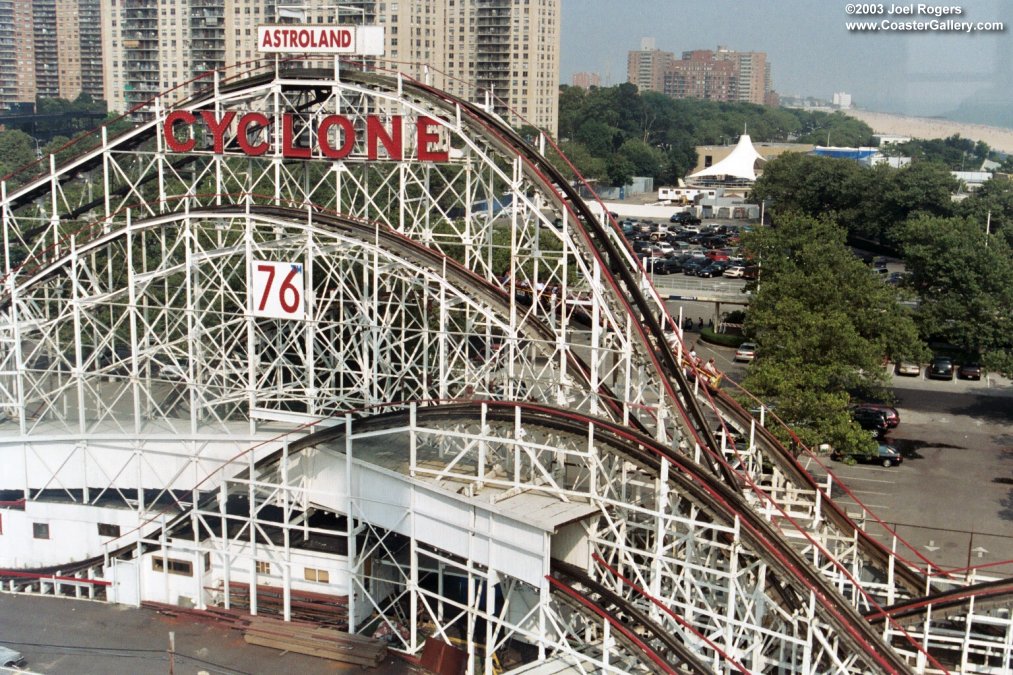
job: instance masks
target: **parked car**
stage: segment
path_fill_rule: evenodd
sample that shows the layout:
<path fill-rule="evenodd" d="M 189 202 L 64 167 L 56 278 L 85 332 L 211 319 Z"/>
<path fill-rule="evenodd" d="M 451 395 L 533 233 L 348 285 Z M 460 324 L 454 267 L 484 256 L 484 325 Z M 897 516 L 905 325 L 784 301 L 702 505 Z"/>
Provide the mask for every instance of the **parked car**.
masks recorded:
<path fill-rule="evenodd" d="M 889 428 L 896 428 L 900 422 L 900 416 L 898 411 L 895 407 L 883 404 L 873 403 L 861 403 L 854 406 L 853 410 L 874 411 L 882 414 L 885 418 Z"/>
<path fill-rule="evenodd" d="M 921 372 L 920 365 L 916 363 L 907 361 L 900 361 L 895 366 L 895 373 L 899 375 L 908 376 L 918 376 Z"/>
<path fill-rule="evenodd" d="M 724 271 L 723 276 L 730 278 L 743 278 L 745 273 L 745 266 L 733 265 Z"/>
<path fill-rule="evenodd" d="M 674 247 L 666 241 L 660 241 L 655 244 L 656 248 L 661 251 L 664 256 L 667 257 L 674 255 L 676 251 Z"/>
<path fill-rule="evenodd" d="M 961 365 L 958 371 L 958 377 L 962 379 L 967 379 L 980 380 L 982 375 L 982 369 L 980 363 L 976 362 L 969 362 Z"/>
<path fill-rule="evenodd" d="M 928 377 L 932 379 L 939 379 L 952 380 L 954 375 L 954 366 L 952 360 L 948 357 L 935 357 L 929 366 L 927 373 Z"/>
<path fill-rule="evenodd" d="M 881 411 L 865 408 L 857 408 L 852 410 L 852 417 L 863 429 L 874 432 L 878 435 L 885 434 L 889 428 L 885 413 Z"/>
<path fill-rule="evenodd" d="M 713 262 L 704 266 L 703 266 L 697 270 L 696 275 L 700 277 L 707 278 L 720 277 L 726 268 L 726 264 L 719 262 Z"/>
<path fill-rule="evenodd" d="M 682 271 L 682 259 L 676 255 L 671 257 L 662 259 L 656 261 L 654 268 L 655 273 L 660 274 L 675 274 Z"/>
<path fill-rule="evenodd" d="M 21 653 L 8 647 L 0 646 L 0 667 L 20 669 L 26 666 L 26 661 Z"/>
<path fill-rule="evenodd" d="M 710 263 L 704 258 L 700 258 L 692 257 L 682 263 L 682 270 L 685 275 L 695 276 L 700 269 Z"/>
<path fill-rule="evenodd" d="M 189 373 L 189 361 L 183 358 L 175 359 L 165 356 L 160 356 L 151 358 L 152 366 L 158 377 L 165 380 L 178 381 L 186 380 Z"/>
<path fill-rule="evenodd" d="M 743 342 L 738 348 L 733 359 L 736 361 L 750 362 L 754 360 L 757 346 L 754 342 Z"/>
<path fill-rule="evenodd" d="M 677 223 L 681 225 L 700 225 L 702 221 L 691 212 L 689 211 L 682 211 L 672 215 L 670 218 L 670 223 Z"/>
<path fill-rule="evenodd" d="M 831 458 L 835 460 L 841 460 L 848 456 L 853 457 L 856 461 L 863 462 L 878 463 L 887 468 L 899 465 L 903 462 L 903 457 L 897 449 L 890 445 L 881 443 L 878 447 L 876 455 L 867 455 L 863 454 L 847 455 L 836 450 L 831 453 Z"/>
<path fill-rule="evenodd" d="M 706 251 L 705 255 L 709 260 L 714 261 L 729 261 L 729 256 L 724 251 L 720 250 L 713 249 Z"/>

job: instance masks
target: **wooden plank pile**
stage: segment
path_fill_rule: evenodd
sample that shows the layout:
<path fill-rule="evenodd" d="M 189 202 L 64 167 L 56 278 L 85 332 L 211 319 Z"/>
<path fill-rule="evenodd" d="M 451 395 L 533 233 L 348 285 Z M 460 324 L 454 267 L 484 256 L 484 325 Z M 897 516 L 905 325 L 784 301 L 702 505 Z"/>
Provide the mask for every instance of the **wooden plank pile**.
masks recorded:
<path fill-rule="evenodd" d="M 310 655 L 364 667 L 377 667 L 387 658 L 387 647 L 385 643 L 375 639 L 347 633 L 331 628 L 315 625 L 288 622 L 258 616 L 253 619 L 244 633 L 244 639 L 247 643 L 287 651 Z"/>
<path fill-rule="evenodd" d="M 338 628 L 346 628 L 348 624 L 348 596 L 339 596 L 296 590 L 292 589 L 290 597 L 291 619 L 332 625 Z M 279 587 L 260 585 L 256 586 L 258 614 L 284 615 L 284 590 Z M 247 583 L 231 582 L 230 587 L 231 607 L 246 609 L 250 608 L 250 588 Z"/>
<path fill-rule="evenodd" d="M 142 601 L 141 606 L 153 610 L 163 615 L 175 618 L 180 617 L 205 623 L 224 625 L 232 629 L 243 629 L 248 625 L 251 617 L 246 611 L 211 606 L 204 610 L 148 601 Z"/>

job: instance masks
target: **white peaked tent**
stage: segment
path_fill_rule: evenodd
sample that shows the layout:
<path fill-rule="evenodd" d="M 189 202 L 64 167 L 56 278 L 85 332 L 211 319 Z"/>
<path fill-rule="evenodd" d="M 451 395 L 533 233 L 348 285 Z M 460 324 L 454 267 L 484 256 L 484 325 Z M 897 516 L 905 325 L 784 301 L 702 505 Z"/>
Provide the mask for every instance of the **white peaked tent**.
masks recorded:
<path fill-rule="evenodd" d="M 735 179 L 742 179 L 755 182 L 756 178 L 754 167 L 757 160 L 766 161 L 755 149 L 748 134 L 742 134 L 732 152 L 726 157 L 715 164 L 689 176 L 690 180 L 708 177 L 724 176 Z"/>

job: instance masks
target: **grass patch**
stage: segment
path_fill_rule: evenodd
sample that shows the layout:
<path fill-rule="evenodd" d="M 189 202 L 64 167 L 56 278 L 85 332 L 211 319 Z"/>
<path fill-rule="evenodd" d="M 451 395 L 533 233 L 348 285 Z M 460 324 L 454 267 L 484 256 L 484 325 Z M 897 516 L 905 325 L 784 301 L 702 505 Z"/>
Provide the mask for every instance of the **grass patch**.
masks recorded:
<path fill-rule="evenodd" d="M 738 334 L 722 333 L 716 333 L 712 327 L 706 327 L 700 331 L 700 339 L 708 343 L 728 347 L 738 347 L 744 342 L 748 341 L 747 337 Z"/>

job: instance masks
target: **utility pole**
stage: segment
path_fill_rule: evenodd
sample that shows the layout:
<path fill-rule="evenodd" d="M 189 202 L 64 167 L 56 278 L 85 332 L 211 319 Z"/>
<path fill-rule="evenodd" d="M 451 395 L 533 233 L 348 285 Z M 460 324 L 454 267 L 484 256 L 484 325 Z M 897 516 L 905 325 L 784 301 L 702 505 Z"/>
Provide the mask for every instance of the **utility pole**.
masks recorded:
<path fill-rule="evenodd" d="M 988 248 L 988 242 L 990 234 L 990 224 L 991 214 L 990 209 L 987 214 L 986 227 L 986 234 L 985 247 Z"/>

